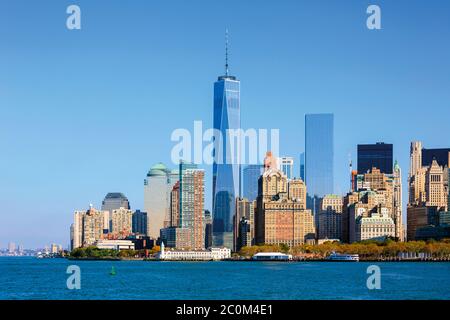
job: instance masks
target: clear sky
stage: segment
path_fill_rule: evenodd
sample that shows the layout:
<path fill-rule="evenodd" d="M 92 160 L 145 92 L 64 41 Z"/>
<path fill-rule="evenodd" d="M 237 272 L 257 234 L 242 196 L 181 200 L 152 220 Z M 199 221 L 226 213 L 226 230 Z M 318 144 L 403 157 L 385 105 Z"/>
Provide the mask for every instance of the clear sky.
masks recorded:
<path fill-rule="evenodd" d="M 193 129 L 193 120 L 202 120 L 205 126 L 212 126 L 213 83 L 224 70 L 224 30 L 228 27 L 230 34 L 230 72 L 241 80 L 241 114 L 243 128 L 280 128 L 281 154 L 295 157 L 297 177 L 299 154 L 304 150 L 304 113 L 335 113 L 335 191 L 342 194 L 348 190 L 348 154 L 356 160 L 356 144 L 382 141 L 394 144 L 394 152 L 403 170 L 405 200 L 410 140 L 422 140 L 425 147 L 450 147 L 449 129 L 450 111 L 450 3 L 446 1 L 303 1 L 181 0 L 125 1 L 42 1 L 0 0 L 0 204 L 0 247 L 6 247 L 9 240 L 31 248 L 55 242 L 67 246 L 74 209 L 86 209 L 91 202 L 98 208 L 107 192 L 119 191 L 127 194 L 133 209 L 143 208 L 143 181 L 148 170 L 154 163 L 161 161 L 170 166 L 171 132 L 178 128 Z M 382 30 L 367 30 L 366 25 L 368 4 L 379 4 L 382 14 Z M 66 25 L 66 7 L 75 3 L 81 7 L 81 30 L 67 30 Z M 211 170 L 207 167 L 206 207 L 211 205 Z"/>

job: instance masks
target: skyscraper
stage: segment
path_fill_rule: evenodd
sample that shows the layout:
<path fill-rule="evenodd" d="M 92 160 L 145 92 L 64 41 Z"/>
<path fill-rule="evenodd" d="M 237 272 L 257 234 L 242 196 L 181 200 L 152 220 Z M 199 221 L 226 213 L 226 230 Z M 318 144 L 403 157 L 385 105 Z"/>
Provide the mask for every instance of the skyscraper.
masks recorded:
<path fill-rule="evenodd" d="M 121 208 L 130 209 L 130 204 L 128 199 L 123 193 L 117 192 L 113 192 L 107 194 L 102 202 L 101 210 L 109 212 L 105 216 L 105 228 L 104 232 L 106 233 L 112 230 L 112 213 L 113 211 Z"/>
<path fill-rule="evenodd" d="M 221 139 L 216 140 L 214 152 L 213 175 L 213 195 L 212 199 L 213 211 L 213 244 L 216 246 L 225 246 L 231 249 L 233 245 L 233 217 L 235 213 L 234 199 L 240 196 L 240 159 L 236 159 L 237 150 L 232 150 L 232 146 L 235 145 L 240 148 L 239 143 L 234 144 L 230 141 L 229 130 L 235 130 L 240 129 L 240 82 L 236 77 L 229 75 L 228 64 L 228 40 L 226 46 L 226 52 L 225 75 L 218 77 L 218 79 L 214 84 L 214 129 L 221 133 Z"/>
<path fill-rule="evenodd" d="M 137 210 L 133 213 L 132 220 L 132 232 L 135 233 L 145 235 L 147 234 L 147 213 L 139 210 Z"/>
<path fill-rule="evenodd" d="M 318 215 L 320 204 L 320 200 L 327 194 L 333 194 L 334 178 L 333 172 L 334 162 L 334 114 L 307 114 L 305 117 L 305 182 L 307 186 L 308 194 L 308 208 L 312 209 L 315 216 L 316 226 L 318 228 Z"/>
<path fill-rule="evenodd" d="M 357 146 L 358 158 L 358 173 L 363 174 L 374 168 L 380 169 L 381 172 L 387 174 L 393 174 L 393 144 L 388 144 L 381 142 L 379 142 L 375 144 L 360 144 Z"/>
<path fill-rule="evenodd" d="M 101 210 L 104 211 L 109 211 L 110 213 L 114 210 L 122 208 L 121 207 L 126 209 L 130 209 L 130 206 L 128 198 L 122 193 L 116 192 L 112 192 L 114 193 L 108 193 L 103 200 Z"/>
<path fill-rule="evenodd" d="M 205 235 L 204 206 L 204 170 L 198 169 L 196 165 L 181 162 L 179 171 L 180 175 L 179 184 L 180 191 L 179 192 L 180 199 L 179 214 L 179 223 L 181 228 L 190 230 L 190 238 L 191 248 L 197 250 L 204 249 L 205 245 Z"/>
<path fill-rule="evenodd" d="M 289 180 L 294 178 L 293 168 L 294 166 L 294 161 L 293 157 L 281 157 L 279 158 L 278 159 L 278 169 L 282 171 L 286 176 Z"/>
<path fill-rule="evenodd" d="M 243 170 L 243 197 L 251 201 L 256 200 L 258 193 L 258 178 L 262 175 L 263 171 L 263 165 L 247 165 Z"/>
<path fill-rule="evenodd" d="M 446 148 L 430 149 L 423 148 L 422 151 L 422 166 L 431 166 L 433 160 L 436 160 L 440 166 L 445 167 L 445 166 L 449 167 L 449 158 L 450 148 Z"/>
<path fill-rule="evenodd" d="M 300 154 L 300 177 L 304 182 L 305 180 L 305 154 L 304 152 Z"/>

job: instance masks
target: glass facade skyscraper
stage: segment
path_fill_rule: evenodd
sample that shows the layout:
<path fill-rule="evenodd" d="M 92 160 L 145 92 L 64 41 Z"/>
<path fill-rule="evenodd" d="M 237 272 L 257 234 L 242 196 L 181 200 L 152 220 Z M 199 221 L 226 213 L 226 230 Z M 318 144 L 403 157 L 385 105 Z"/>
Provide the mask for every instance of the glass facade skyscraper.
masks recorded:
<path fill-rule="evenodd" d="M 240 128 L 240 82 L 233 76 L 229 76 L 227 70 L 225 76 L 220 76 L 214 84 L 214 129 L 221 133 L 221 139 L 216 140 L 214 152 L 213 175 L 213 196 L 212 200 L 213 210 L 213 246 L 225 246 L 232 249 L 233 241 L 233 217 L 235 213 L 235 198 L 240 196 L 240 179 L 241 175 L 240 160 L 235 158 L 236 150 L 232 153 L 231 146 L 233 145 L 230 140 L 228 134 L 230 129 L 235 130 Z M 236 147 L 240 148 L 239 143 Z"/>
<path fill-rule="evenodd" d="M 243 170 L 243 197 L 251 201 L 256 200 L 258 193 L 258 178 L 262 175 L 263 171 L 263 165 L 247 165 Z"/>
<path fill-rule="evenodd" d="M 375 144 L 360 144 L 357 146 L 358 172 L 360 174 L 365 174 L 374 167 L 378 168 L 382 173 L 389 174 L 393 174 L 393 145 L 380 142 Z"/>
<path fill-rule="evenodd" d="M 305 154 L 304 152 L 300 154 L 300 177 L 304 182 L 305 180 Z"/>
<path fill-rule="evenodd" d="M 316 227 L 318 227 L 318 217 L 320 201 L 326 194 L 333 194 L 334 178 L 334 114 L 307 114 L 305 117 L 305 181 L 307 188 L 308 199 L 307 207 L 313 210 L 316 220 Z"/>
<path fill-rule="evenodd" d="M 287 177 L 289 180 L 294 178 L 294 172 L 293 174 L 294 165 L 294 161 L 293 157 L 282 157 L 278 158 L 278 169 L 282 171 Z"/>

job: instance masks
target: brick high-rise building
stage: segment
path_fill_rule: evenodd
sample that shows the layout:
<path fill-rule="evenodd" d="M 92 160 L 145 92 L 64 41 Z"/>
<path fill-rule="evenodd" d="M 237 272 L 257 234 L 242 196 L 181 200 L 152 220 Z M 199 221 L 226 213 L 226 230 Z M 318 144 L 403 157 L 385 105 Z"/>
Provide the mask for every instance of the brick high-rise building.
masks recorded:
<path fill-rule="evenodd" d="M 259 183 L 259 194 L 257 200 L 257 209 L 255 217 L 256 231 L 256 244 L 285 244 L 291 246 L 299 245 L 305 243 L 308 239 L 315 240 L 315 229 L 314 218 L 310 210 L 305 208 L 305 203 L 302 196 L 294 199 L 289 197 L 289 185 L 286 177 L 283 173 L 272 166 L 266 166 L 266 170 L 260 178 Z M 294 179 L 291 182 L 291 194 L 300 194 L 305 185 Z"/>

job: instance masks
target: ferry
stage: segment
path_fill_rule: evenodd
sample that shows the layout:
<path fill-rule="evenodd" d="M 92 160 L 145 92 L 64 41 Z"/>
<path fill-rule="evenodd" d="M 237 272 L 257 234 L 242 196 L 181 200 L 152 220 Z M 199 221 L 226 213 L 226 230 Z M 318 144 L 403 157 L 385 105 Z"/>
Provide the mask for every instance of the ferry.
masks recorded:
<path fill-rule="evenodd" d="M 334 252 L 333 252 L 325 259 L 328 261 L 347 262 L 358 262 L 359 260 L 359 255 L 357 254 L 342 254 Z"/>

